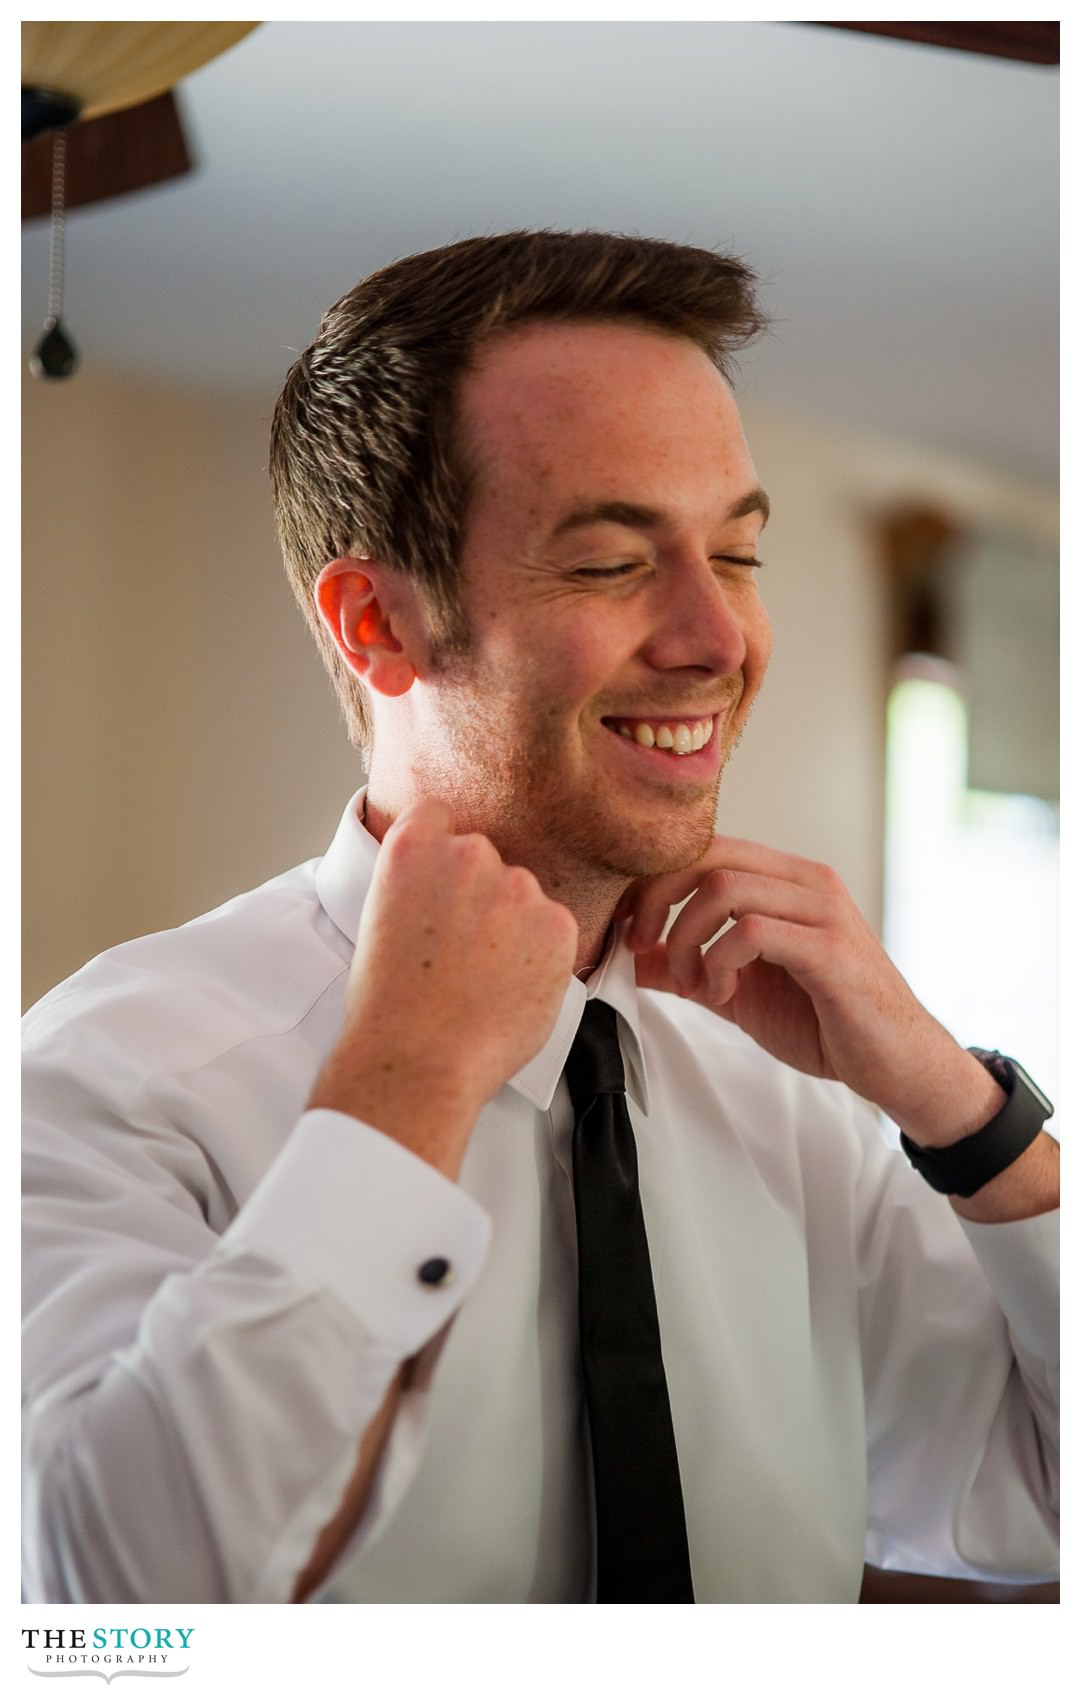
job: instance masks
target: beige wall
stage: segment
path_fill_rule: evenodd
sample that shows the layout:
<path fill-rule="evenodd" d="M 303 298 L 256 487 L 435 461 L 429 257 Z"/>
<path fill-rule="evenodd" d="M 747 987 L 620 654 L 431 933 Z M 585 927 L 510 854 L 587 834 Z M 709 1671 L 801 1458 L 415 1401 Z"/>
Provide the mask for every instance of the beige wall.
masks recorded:
<path fill-rule="evenodd" d="M 103 948 L 124 938 L 175 924 L 323 848 L 358 772 L 314 650 L 283 578 L 264 476 L 266 420 L 257 406 L 222 406 L 82 374 L 66 385 L 25 384 L 23 530 L 24 552 L 24 995 L 28 1003 Z"/>
<path fill-rule="evenodd" d="M 285 583 L 273 532 L 265 468 L 270 398 L 245 406 L 156 391 L 87 371 L 65 384 L 24 383 L 24 994 L 28 1003 L 95 953 L 122 938 L 176 924 L 325 847 L 347 795 L 362 777 L 310 639 Z M 774 498 L 762 585 L 775 627 L 775 654 L 764 694 L 722 789 L 721 829 L 830 861 L 841 871 L 866 913 L 877 919 L 880 899 L 884 608 L 866 523 L 877 505 L 902 496 L 939 496 L 974 518 L 997 517 L 1053 538 L 1056 510 L 1049 494 L 917 450 L 824 431 L 819 424 L 767 417 L 745 408 L 758 473 Z"/>

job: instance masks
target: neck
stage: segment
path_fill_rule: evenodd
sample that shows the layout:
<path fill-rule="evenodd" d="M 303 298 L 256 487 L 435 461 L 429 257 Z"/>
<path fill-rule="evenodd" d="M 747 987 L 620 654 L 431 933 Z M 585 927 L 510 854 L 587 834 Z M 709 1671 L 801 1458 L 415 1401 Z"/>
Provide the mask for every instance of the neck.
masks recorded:
<path fill-rule="evenodd" d="M 560 880 L 553 883 L 546 879 L 543 869 L 532 868 L 546 894 L 569 909 L 578 923 L 579 937 L 574 970 L 576 976 L 585 979 L 590 971 L 599 965 L 609 947 L 613 930 L 613 919 L 619 899 L 629 882 L 622 878 L 614 889 L 609 883 L 606 891 L 584 890 L 578 885 L 570 896 Z"/>
<path fill-rule="evenodd" d="M 584 980 L 588 979 L 589 975 L 602 961 L 610 945 L 613 932 L 613 924 L 611 918 L 601 932 L 595 934 L 591 942 L 587 943 L 580 925 L 579 934 L 579 945 L 574 972 L 576 976 Z"/>
<path fill-rule="evenodd" d="M 570 910 L 578 923 L 579 939 L 574 971 L 576 976 L 584 977 L 601 962 L 610 941 L 610 930 L 619 900 L 631 882 L 629 878 L 606 870 L 570 868 L 547 864 L 492 839 L 506 863 L 530 867 L 547 896 Z M 368 789 L 361 817 L 368 832 L 380 843 L 401 810 L 381 806 Z"/>

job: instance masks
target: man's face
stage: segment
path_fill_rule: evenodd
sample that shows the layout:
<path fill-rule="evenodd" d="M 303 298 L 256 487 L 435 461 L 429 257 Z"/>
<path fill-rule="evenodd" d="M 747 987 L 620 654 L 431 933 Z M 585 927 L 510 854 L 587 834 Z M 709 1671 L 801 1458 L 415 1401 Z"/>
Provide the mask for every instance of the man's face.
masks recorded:
<path fill-rule="evenodd" d="M 704 354 L 689 342 L 621 324 L 530 325 L 488 345 L 462 383 L 461 416 L 477 474 L 464 537 L 463 579 L 471 643 L 468 656 L 447 657 L 426 671 L 412 771 L 421 788 L 451 802 L 459 831 L 486 832 L 507 860 L 528 864 L 554 887 L 591 875 L 630 878 L 684 867 L 704 851 L 712 834 L 721 771 L 742 730 L 769 658 L 769 628 L 753 564 L 763 517 L 755 474 L 729 389 Z"/>

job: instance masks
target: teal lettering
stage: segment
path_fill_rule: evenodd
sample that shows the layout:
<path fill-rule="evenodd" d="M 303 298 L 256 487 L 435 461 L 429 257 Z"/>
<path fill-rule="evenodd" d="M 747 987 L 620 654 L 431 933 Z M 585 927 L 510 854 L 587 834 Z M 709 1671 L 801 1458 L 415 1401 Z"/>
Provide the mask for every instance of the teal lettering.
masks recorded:
<path fill-rule="evenodd" d="M 107 1645 L 106 1632 L 99 1627 L 94 1630 L 93 1635 L 93 1645 L 100 1648 Z"/>
<path fill-rule="evenodd" d="M 181 1639 L 181 1644 L 184 1649 L 188 1649 L 190 1635 L 193 1633 L 193 1628 L 183 1629 L 177 1627 L 177 1633 Z"/>

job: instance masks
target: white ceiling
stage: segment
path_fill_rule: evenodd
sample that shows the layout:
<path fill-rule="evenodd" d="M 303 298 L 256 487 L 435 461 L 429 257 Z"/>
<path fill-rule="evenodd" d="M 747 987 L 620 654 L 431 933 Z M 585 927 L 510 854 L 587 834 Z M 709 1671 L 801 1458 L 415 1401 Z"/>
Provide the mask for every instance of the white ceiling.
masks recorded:
<path fill-rule="evenodd" d="M 89 368 L 111 368 L 258 399 L 268 411 L 294 354 L 312 338 L 322 311 L 361 275 L 394 257 L 468 234 L 522 226 L 607 227 L 736 249 L 761 271 L 775 332 L 742 362 L 750 398 L 853 427 L 911 436 L 1044 481 L 1057 477 L 1058 72 L 798 23 L 268 23 L 182 84 L 179 97 L 198 169 L 182 182 L 73 214 L 68 222 L 65 318 Z M 46 221 L 24 233 L 24 350 L 39 334 L 47 292 L 48 234 Z"/>

